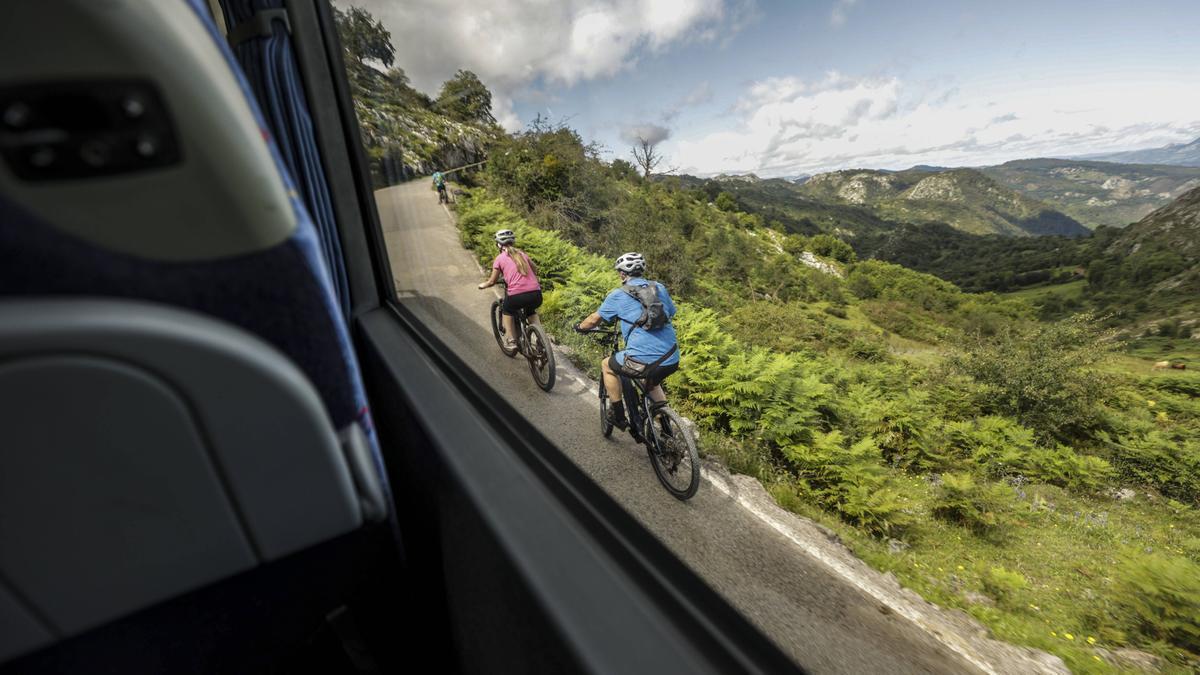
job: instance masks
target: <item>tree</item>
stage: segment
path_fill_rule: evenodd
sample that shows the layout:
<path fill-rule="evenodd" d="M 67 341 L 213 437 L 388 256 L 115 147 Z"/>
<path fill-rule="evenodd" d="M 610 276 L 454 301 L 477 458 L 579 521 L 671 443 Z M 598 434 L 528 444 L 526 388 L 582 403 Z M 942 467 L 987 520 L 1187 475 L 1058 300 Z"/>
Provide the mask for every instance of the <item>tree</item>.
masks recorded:
<path fill-rule="evenodd" d="M 664 158 L 657 148 L 659 141 L 639 134 L 635 139 L 635 143 L 632 152 L 635 162 L 642 170 L 645 178 L 649 178 L 657 167 L 660 165 Z"/>
<path fill-rule="evenodd" d="M 637 169 L 630 163 L 621 159 L 614 159 L 610 165 L 610 172 L 619 180 L 636 181 L 639 176 Z"/>
<path fill-rule="evenodd" d="M 473 72 L 460 69 L 452 78 L 443 83 L 436 105 L 462 121 L 485 123 L 496 123 L 492 111 L 492 94 Z"/>
<path fill-rule="evenodd" d="M 393 64 L 395 52 L 389 31 L 367 11 L 358 7 L 351 7 L 345 11 L 334 6 L 335 23 L 344 49 L 351 58 L 359 64 L 365 65 L 367 61 L 378 61 L 388 68 Z"/>
<path fill-rule="evenodd" d="M 399 67 L 392 67 L 387 70 L 385 77 L 392 86 L 399 89 L 408 88 L 410 85 L 410 80 L 405 71 Z"/>

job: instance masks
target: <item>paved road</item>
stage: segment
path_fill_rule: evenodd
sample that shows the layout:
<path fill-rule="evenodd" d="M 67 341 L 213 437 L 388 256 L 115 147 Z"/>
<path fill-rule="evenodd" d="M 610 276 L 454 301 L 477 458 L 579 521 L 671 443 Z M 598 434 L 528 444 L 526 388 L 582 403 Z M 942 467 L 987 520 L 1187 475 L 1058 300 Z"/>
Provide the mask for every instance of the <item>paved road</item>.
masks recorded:
<path fill-rule="evenodd" d="M 482 278 L 473 257 L 461 247 L 453 221 L 424 180 L 378 191 L 376 195 L 397 290 L 407 306 L 435 328 L 443 340 L 622 505 L 807 670 L 816 673 L 970 673 L 978 670 L 898 615 L 881 611 L 879 603 L 832 573 L 720 490 L 705 481 L 694 499 L 684 504 L 669 496 L 658 483 L 643 449 L 618 432 L 610 441 L 577 430 L 596 430 L 598 413 L 594 401 L 594 386 L 559 358 L 559 380 L 551 394 L 544 393 L 533 383 L 525 360 L 502 357 L 491 334 L 488 313 L 494 294 L 475 289 Z"/>

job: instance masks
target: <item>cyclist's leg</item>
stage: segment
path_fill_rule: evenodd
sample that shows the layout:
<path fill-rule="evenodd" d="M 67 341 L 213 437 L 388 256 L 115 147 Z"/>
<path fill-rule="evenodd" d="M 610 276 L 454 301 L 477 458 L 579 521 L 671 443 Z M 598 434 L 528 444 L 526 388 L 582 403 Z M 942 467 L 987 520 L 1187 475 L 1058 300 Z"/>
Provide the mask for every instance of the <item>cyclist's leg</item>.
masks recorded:
<path fill-rule="evenodd" d="M 661 384 L 665 379 L 678 370 L 678 363 L 669 365 L 657 367 L 648 379 L 649 388 L 648 386 L 647 396 L 655 403 L 666 403 L 666 396 Z"/>
<path fill-rule="evenodd" d="M 621 386 L 619 376 L 614 372 L 610 363 L 611 357 L 605 357 L 601 363 L 602 376 L 605 388 L 611 403 L 622 403 L 622 398 Z"/>
<path fill-rule="evenodd" d="M 516 310 L 512 305 L 507 295 L 501 304 L 502 319 L 502 323 L 505 333 L 505 341 L 511 345 L 516 341 L 516 334 L 514 314 Z"/>

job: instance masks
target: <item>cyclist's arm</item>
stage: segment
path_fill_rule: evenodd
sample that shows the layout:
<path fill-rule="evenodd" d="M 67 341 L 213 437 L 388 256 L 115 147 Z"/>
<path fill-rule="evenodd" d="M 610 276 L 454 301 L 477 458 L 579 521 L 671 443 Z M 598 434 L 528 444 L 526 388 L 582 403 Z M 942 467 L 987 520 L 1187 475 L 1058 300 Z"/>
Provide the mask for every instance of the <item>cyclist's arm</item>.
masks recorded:
<path fill-rule="evenodd" d="M 478 288 L 482 289 L 490 287 L 494 285 L 498 281 L 500 274 L 500 269 L 493 268 L 489 277 L 488 280 L 483 283 L 478 285 Z"/>
<path fill-rule="evenodd" d="M 580 324 L 576 327 L 581 330 L 590 330 L 596 328 L 604 321 L 598 312 L 594 312 L 580 322 Z"/>

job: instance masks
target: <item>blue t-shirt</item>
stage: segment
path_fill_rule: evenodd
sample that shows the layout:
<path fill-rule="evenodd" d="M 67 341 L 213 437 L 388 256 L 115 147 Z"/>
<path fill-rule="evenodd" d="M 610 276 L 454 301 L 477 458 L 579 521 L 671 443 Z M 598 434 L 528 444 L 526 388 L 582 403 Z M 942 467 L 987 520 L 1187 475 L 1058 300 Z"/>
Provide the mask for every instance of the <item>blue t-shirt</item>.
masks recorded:
<path fill-rule="evenodd" d="M 632 326 L 642 315 L 642 306 L 638 300 L 624 290 L 618 288 L 610 292 L 599 308 L 598 313 L 604 320 L 610 322 L 616 318 L 620 318 L 626 348 L 617 354 L 617 362 L 623 364 L 627 353 L 643 363 L 652 363 L 667 353 L 676 342 L 676 334 L 673 327 L 670 323 L 655 331 Z M 674 317 L 676 309 L 664 285 L 656 281 L 659 297 L 669 318 Z M 677 349 L 669 358 L 665 359 L 661 365 L 671 365 L 679 362 L 679 354 Z M 633 277 L 626 283 L 639 286 L 648 284 L 648 280 L 638 277 Z"/>

